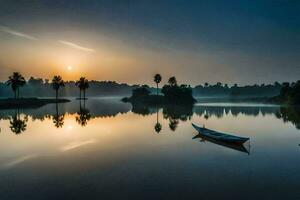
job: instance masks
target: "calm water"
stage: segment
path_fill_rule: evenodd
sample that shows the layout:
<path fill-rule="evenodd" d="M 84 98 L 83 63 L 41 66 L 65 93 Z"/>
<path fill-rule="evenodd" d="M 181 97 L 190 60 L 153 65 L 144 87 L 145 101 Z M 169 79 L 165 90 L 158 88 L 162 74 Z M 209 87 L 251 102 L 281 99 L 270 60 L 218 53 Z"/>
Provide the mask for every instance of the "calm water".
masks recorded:
<path fill-rule="evenodd" d="M 192 108 L 179 108 L 169 107 L 161 108 L 133 107 L 113 98 L 89 99 L 80 106 L 78 101 L 73 100 L 71 103 L 45 106 L 34 110 L 0 110 L 0 199 L 85 199 L 89 198 L 100 199 L 185 199 L 189 198 L 214 199 L 300 199 L 300 170 L 300 111 L 295 108 L 249 104 L 208 103 L 198 104 Z M 224 132 L 250 137 L 250 143 L 246 143 L 245 147 L 250 154 L 205 141 L 195 137 L 198 133 L 191 127 L 191 122 Z"/>

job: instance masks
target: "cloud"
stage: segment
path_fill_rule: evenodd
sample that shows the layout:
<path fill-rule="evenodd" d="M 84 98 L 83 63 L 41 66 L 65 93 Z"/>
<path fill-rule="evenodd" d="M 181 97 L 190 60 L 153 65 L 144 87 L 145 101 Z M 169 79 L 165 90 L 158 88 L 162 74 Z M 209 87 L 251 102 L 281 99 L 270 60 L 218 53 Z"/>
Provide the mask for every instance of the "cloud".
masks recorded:
<path fill-rule="evenodd" d="M 7 33 L 11 35 L 23 38 L 30 40 L 37 40 L 37 38 L 33 36 L 20 32 L 19 32 L 8 27 L 2 26 L 0 26 L 0 31 Z"/>
<path fill-rule="evenodd" d="M 95 50 L 90 48 L 84 47 L 74 43 L 67 41 L 61 40 L 59 41 L 61 44 L 68 45 L 66 46 L 72 47 L 79 50 L 90 52 L 95 52 Z"/>
<path fill-rule="evenodd" d="M 71 150 L 85 145 L 91 144 L 96 142 L 96 141 L 92 139 L 92 140 L 83 141 L 79 141 L 73 142 L 62 147 L 61 148 L 60 150 L 63 152 Z"/>
<path fill-rule="evenodd" d="M 28 155 L 23 156 L 19 157 L 18 157 L 2 165 L 0 168 L 8 168 L 13 167 L 26 161 L 34 158 L 38 156 L 37 154 L 30 154 Z"/>

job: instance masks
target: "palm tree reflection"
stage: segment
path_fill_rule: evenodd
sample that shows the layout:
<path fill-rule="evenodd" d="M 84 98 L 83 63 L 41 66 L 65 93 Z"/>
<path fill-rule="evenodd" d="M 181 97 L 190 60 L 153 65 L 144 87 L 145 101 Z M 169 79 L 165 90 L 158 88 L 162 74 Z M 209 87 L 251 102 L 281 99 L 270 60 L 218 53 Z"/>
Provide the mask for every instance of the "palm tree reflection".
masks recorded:
<path fill-rule="evenodd" d="M 16 134 L 20 134 L 25 131 L 26 131 L 27 124 L 25 123 L 28 121 L 28 117 L 26 116 L 25 115 L 24 119 L 22 119 L 20 118 L 19 109 L 17 109 L 15 113 L 14 118 L 13 116 L 10 120 L 10 128 L 12 132 Z"/>
<path fill-rule="evenodd" d="M 82 126 L 86 126 L 88 122 L 91 118 L 91 115 L 89 110 L 85 108 L 85 99 L 83 100 L 84 102 L 83 108 L 81 105 L 81 99 L 80 102 L 80 109 L 78 113 L 77 111 L 76 122 Z"/>
<path fill-rule="evenodd" d="M 158 107 L 156 107 L 156 111 L 157 117 L 156 123 L 154 127 L 156 133 L 160 133 L 161 129 L 162 131 L 162 126 L 159 122 L 159 117 L 158 119 L 159 115 L 159 111 Z"/>
<path fill-rule="evenodd" d="M 59 114 L 58 107 L 58 103 L 56 103 L 56 113 L 53 117 L 52 115 L 53 122 L 56 128 L 60 128 L 63 127 L 64 123 L 64 119 L 65 115 L 63 114 Z"/>
<path fill-rule="evenodd" d="M 170 130 L 175 131 L 178 126 L 179 122 L 179 120 L 177 119 L 169 118 L 169 126 Z"/>

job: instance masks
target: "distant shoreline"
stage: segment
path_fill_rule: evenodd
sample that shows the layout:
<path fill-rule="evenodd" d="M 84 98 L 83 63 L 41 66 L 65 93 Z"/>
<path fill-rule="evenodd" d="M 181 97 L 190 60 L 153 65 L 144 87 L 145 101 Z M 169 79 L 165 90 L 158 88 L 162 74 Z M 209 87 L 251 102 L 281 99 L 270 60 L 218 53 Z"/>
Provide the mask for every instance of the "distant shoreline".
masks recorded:
<path fill-rule="evenodd" d="M 24 98 L 16 99 L 12 98 L 8 98 L 6 99 L 0 99 L 0 109 L 8 109 L 27 108 L 35 108 L 43 106 L 47 104 L 62 103 L 66 103 L 71 101 L 67 99 L 43 98 L 41 99 L 39 98 Z"/>

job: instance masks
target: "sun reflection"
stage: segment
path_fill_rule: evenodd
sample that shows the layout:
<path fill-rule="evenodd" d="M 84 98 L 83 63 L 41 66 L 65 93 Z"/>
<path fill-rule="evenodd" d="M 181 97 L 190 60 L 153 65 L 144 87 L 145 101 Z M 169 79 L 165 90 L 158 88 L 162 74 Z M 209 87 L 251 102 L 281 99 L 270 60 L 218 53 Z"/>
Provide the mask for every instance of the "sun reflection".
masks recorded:
<path fill-rule="evenodd" d="M 69 131 L 73 130 L 73 126 L 72 125 L 68 125 L 67 128 L 68 132 Z"/>
<path fill-rule="evenodd" d="M 73 68 L 73 67 L 69 65 L 68 67 L 67 65 L 67 68 L 70 72 Z"/>

